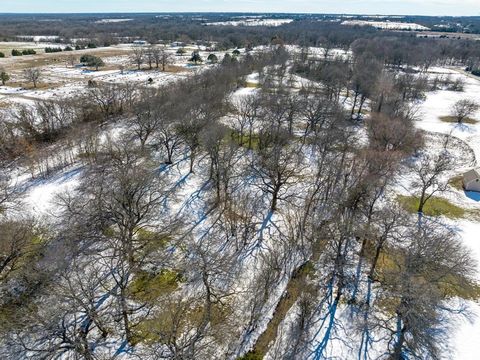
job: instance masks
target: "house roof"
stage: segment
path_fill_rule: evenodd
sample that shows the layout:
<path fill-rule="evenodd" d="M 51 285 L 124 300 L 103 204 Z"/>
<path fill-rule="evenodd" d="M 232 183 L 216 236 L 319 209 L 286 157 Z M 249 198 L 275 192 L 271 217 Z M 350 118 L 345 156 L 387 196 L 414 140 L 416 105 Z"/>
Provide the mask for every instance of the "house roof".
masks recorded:
<path fill-rule="evenodd" d="M 479 169 L 472 169 L 463 175 L 463 178 L 464 184 L 467 184 L 480 178 L 480 174 Z"/>

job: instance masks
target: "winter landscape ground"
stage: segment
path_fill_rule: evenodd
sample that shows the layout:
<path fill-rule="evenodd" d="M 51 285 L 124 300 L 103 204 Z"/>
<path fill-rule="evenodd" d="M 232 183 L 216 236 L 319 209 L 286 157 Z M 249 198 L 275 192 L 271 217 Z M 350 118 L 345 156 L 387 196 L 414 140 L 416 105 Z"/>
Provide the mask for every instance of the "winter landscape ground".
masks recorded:
<path fill-rule="evenodd" d="M 0 265 L 0 359 L 398 359 L 477 359 L 480 333 L 480 193 L 466 188 L 465 174 L 480 168 L 480 18 L 445 17 L 267 14 L 198 14 L 0 15 Z"/>

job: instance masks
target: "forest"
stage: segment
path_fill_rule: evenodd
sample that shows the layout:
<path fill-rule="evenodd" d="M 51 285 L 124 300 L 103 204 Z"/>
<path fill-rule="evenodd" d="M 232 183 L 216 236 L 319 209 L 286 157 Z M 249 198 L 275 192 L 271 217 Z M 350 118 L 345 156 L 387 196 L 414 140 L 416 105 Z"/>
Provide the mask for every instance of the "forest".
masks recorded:
<path fill-rule="evenodd" d="M 370 27 L 351 27 L 298 15 L 293 22 L 277 27 L 206 26 L 191 20 L 196 14 L 157 19 L 149 15 L 137 15 L 128 23 L 91 24 L 93 15 L 71 15 L 56 22 L 46 22 L 50 15 L 1 15 L 0 36 L 7 41 L 24 34 L 59 35 L 58 43 L 70 44 L 72 38 L 85 38 L 101 47 L 122 43 L 121 38 L 144 39 L 153 45 L 174 41 L 239 50 L 185 77 L 157 86 L 89 81 L 85 90 L 72 97 L 57 96 L 0 107 L 0 357 L 4 359 L 350 359 L 444 359 L 452 346 L 452 330 L 462 318 L 471 318 L 468 302 L 480 299 L 476 259 L 449 221 L 456 208 L 452 205 L 440 216 L 432 209 L 449 190 L 451 172 L 475 162 L 475 155 L 465 142 L 453 135 L 430 132 L 416 125 L 422 116 L 417 109 L 435 91 L 464 94 L 480 65 L 480 42 L 467 39 L 418 37 L 410 32 L 381 31 Z M 73 185 L 56 195 L 48 212 L 31 211 L 25 201 L 30 190 L 54 178 Z M 464 126 L 474 122 L 480 105 L 474 99 L 457 102 L 446 120 Z M 148 63 L 148 53 L 132 48 L 132 71 L 141 71 Z M 457 69 L 465 78 L 439 75 L 438 69 Z M 90 56 L 82 59 L 98 71 L 102 59 Z M 162 72 L 172 64 L 164 57 L 155 63 Z M 209 21 L 230 19 L 233 15 L 209 14 Z M 189 62 L 204 62 L 199 53 L 194 52 Z M 410 198 L 397 189 L 408 186 Z M 27 78 L 40 80 L 40 70 Z M 475 217 L 474 210 L 457 209 Z"/>

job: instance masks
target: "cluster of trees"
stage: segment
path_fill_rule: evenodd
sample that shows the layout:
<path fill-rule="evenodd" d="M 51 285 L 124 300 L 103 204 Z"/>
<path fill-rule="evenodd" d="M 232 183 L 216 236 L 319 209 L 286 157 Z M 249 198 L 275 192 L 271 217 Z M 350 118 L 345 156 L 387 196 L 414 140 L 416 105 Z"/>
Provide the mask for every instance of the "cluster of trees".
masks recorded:
<path fill-rule="evenodd" d="M 35 55 L 36 53 L 36 51 L 32 49 L 27 49 L 21 50 L 13 49 L 11 52 L 12 56 L 16 56 L 31 55 Z"/>
<path fill-rule="evenodd" d="M 42 72 L 40 68 L 28 68 L 24 70 L 23 71 L 23 76 L 26 81 L 33 84 L 34 88 L 36 88 L 42 76 Z M 0 80 L 3 86 L 5 86 L 8 80 L 9 81 L 10 80 L 10 76 L 4 68 L 0 68 Z"/>
<path fill-rule="evenodd" d="M 74 49 L 69 46 L 68 46 L 63 49 L 60 47 L 46 47 L 45 49 L 45 53 L 53 53 L 65 51 L 74 51 L 72 50 Z"/>
<path fill-rule="evenodd" d="M 41 159 L 38 163 L 52 162 L 49 154 L 33 157 L 31 147 L 43 145 L 46 150 L 64 144 L 69 151 L 48 151 L 68 159 L 59 167 L 74 163 L 81 166 L 82 177 L 77 190 L 58 197 L 58 221 L 40 227 L 32 218 L 12 225 L 6 211 L 1 213 L 0 279 L 1 355 L 6 358 L 43 357 L 78 357 L 93 359 L 125 352 L 140 358 L 190 359 L 261 358 L 270 350 L 277 358 L 324 358 L 336 355 L 333 349 L 346 348 L 363 360 L 378 352 L 392 359 L 439 358 L 447 346 L 448 320 L 456 313 L 466 313 L 451 300 L 475 294 L 473 259 L 451 229 L 440 222 L 407 213 L 391 196 L 396 176 L 409 166 L 415 178 L 421 208 L 444 187 L 439 178 L 452 166 L 446 151 L 434 156 L 423 151 L 424 137 L 414 127 L 415 111 L 411 101 L 421 99 L 427 89 L 424 79 L 402 71 L 408 61 L 370 50 L 372 43 L 356 44 L 352 59 L 311 58 L 307 48 L 294 58 L 281 46 L 237 60 L 231 56 L 220 65 L 160 89 L 107 84 L 93 85 L 81 99 L 42 102 L 13 109 L 11 122 L 2 122 L 2 159 L 6 164 L 14 158 Z M 134 48 L 132 58 L 139 69 L 145 62 L 154 67 L 153 49 Z M 235 92 L 251 73 L 259 73 L 259 86 L 246 95 Z M 291 309 L 295 302 L 296 310 L 289 319 L 287 336 L 276 336 L 281 314 Z M 369 103 L 370 116 L 362 133 L 356 121 Z M 120 135 L 108 132 L 109 124 L 126 128 Z M 1 205 L 13 202 L 7 185 L 2 187 L 6 199 Z M 299 86 L 295 74 L 314 80 Z M 345 309 L 350 316 L 339 316 L 339 309 Z"/>
<path fill-rule="evenodd" d="M 157 69 L 161 68 L 162 72 L 166 70 L 167 66 L 173 63 L 172 55 L 165 47 L 161 47 L 157 45 L 152 45 L 147 48 L 136 46 L 132 48 L 132 52 L 131 59 L 132 63 L 140 70 L 143 64 L 147 64 L 150 70 L 153 69 L 154 64 Z"/>
<path fill-rule="evenodd" d="M 372 39 L 377 38 L 395 42 L 405 42 L 420 45 L 413 48 L 407 47 L 391 49 L 402 56 L 415 56 L 419 54 L 423 57 L 445 55 L 450 58 L 461 59 L 465 53 L 479 58 L 479 45 L 467 39 L 447 38 L 432 39 L 416 38 L 416 33 L 383 31 L 376 30 L 372 27 L 354 27 L 344 26 L 339 22 L 333 20 L 339 17 L 320 15 L 288 15 L 296 21 L 277 28 L 261 27 L 204 26 L 205 22 L 225 21 L 231 19 L 232 15 L 226 14 L 210 14 L 202 16 L 203 20 L 198 20 L 194 14 L 183 14 L 177 16 L 159 17 L 147 14 L 136 14 L 126 27 L 123 23 L 97 23 L 98 16 L 57 15 L 65 21 L 52 22 L 42 17 L 31 19 L 17 15 L 3 16 L 0 25 L 0 34 L 13 40 L 16 35 L 22 35 L 26 32 L 38 34 L 58 35 L 66 44 L 70 43 L 70 39 L 86 38 L 91 39 L 88 43 L 105 46 L 121 42 L 125 39 L 139 38 L 147 40 L 151 43 L 179 41 L 190 43 L 195 41 L 202 42 L 217 42 L 217 48 L 221 50 L 268 44 L 274 39 L 290 44 L 309 46 L 317 46 L 320 38 L 327 39 L 337 47 L 348 48 L 357 39 Z M 432 27 L 432 23 L 464 24 L 456 30 L 460 32 L 471 31 L 479 26 L 478 18 L 419 18 L 411 17 L 410 21 Z"/>

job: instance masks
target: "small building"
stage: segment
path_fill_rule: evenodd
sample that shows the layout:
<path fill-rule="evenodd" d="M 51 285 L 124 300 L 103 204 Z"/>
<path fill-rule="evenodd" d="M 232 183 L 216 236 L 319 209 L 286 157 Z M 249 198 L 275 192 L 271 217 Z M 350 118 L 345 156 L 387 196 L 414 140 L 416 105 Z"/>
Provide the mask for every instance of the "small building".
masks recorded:
<path fill-rule="evenodd" d="M 471 191 L 480 192 L 480 169 L 474 169 L 469 171 L 463 175 L 463 185 L 465 190 L 467 191 Z"/>
<path fill-rule="evenodd" d="M 143 40 L 136 40 L 132 42 L 134 43 L 132 44 L 139 46 L 147 45 L 147 41 Z"/>

